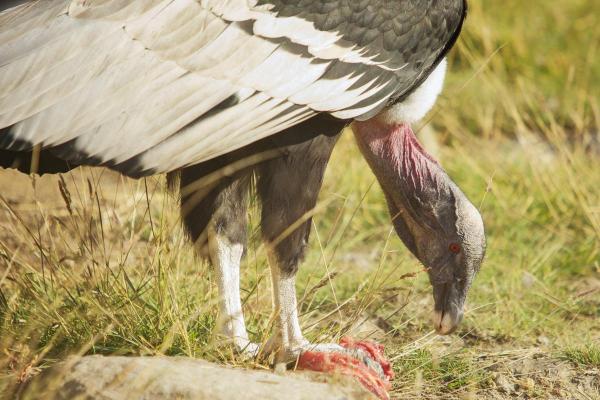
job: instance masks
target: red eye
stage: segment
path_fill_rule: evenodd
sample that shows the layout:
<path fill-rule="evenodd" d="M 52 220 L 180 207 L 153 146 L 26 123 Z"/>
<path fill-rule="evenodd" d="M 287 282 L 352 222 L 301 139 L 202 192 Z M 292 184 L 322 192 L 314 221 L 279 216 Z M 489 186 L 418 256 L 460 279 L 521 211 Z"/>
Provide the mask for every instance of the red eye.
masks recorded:
<path fill-rule="evenodd" d="M 461 249 L 461 246 L 457 243 L 451 243 L 449 246 L 449 250 L 453 253 L 457 254 L 460 253 Z"/>

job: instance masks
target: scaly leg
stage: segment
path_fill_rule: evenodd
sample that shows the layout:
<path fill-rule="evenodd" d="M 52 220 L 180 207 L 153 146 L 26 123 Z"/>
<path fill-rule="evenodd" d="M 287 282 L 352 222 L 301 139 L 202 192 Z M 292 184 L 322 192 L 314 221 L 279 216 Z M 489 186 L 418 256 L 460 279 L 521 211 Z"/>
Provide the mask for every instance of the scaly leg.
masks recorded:
<path fill-rule="evenodd" d="M 299 356 L 301 352 L 306 350 L 326 352 L 339 351 L 343 351 L 342 347 L 336 344 L 323 343 L 319 344 L 312 344 L 303 337 L 298 317 L 297 301 L 295 283 L 295 274 L 288 274 L 281 270 L 281 267 L 276 258 L 273 254 L 269 259 L 271 273 L 273 293 L 273 308 L 275 315 L 275 330 L 273 339 L 269 346 L 271 351 L 276 353 L 276 362 L 283 362 L 292 361 Z"/>
<path fill-rule="evenodd" d="M 244 320 L 240 295 L 240 264 L 246 243 L 247 215 L 247 194 L 249 189 L 251 171 L 242 171 L 230 176 L 224 175 L 216 183 L 203 185 L 202 180 L 205 176 L 220 170 L 228 164 L 229 160 L 220 161 L 183 169 L 181 177 L 182 200 L 181 205 L 183 219 L 188 232 L 195 244 L 197 252 L 200 256 L 209 258 L 214 268 L 219 294 L 219 320 L 217 326 L 217 335 L 234 344 L 237 350 L 251 356 L 256 356 L 259 346 L 249 341 Z"/>
<path fill-rule="evenodd" d="M 337 351 L 342 349 L 337 345 L 312 345 L 303 337 L 298 317 L 295 283 L 295 276 L 304 255 L 311 227 L 311 219 L 307 215 L 315 206 L 322 182 L 324 171 L 337 137 L 338 136 L 319 136 L 313 140 L 286 147 L 282 157 L 263 163 L 258 170 L 258 178 L 257 187 L 262 203 L 261 225 L 263 237 L 267 244 L 272 278 L 275 331 L 266 351 L 277 351 L 277 361 L 291 361 L 304 350 L 327 351 Z"/>
<path fill-rule="evenodd" d="M 275 255 L 271 252 L 269 259 L 271 273 L 273 308 L 275 315 L 275 331 L 274 333 L 275 343 L 273 343 L 275 350 L 291 350 L 300 348 L 309 343 L 303 337 L 298 318 L 297 303 L 295 285 L 295 274 L 288 274 L 282 273 Z M 286 358 L 294 355 L 283 355 Z"/>
<path fill-rule="evenodd" d="M 240 292 L 240 264 L 244 248 L 242 243 L 232 243 L 225 235 L 217 233 L 215 227 L 211 224 L 208 237 L 210 258 L 215 270 L 216 278 L 219 294 L 219 321 L 217 325 L 218 333 L 232 342 L 238 350 L 251 356 L 255 356 L 258 352 L 258 345 L 249 341 L 243 314 Z"/>

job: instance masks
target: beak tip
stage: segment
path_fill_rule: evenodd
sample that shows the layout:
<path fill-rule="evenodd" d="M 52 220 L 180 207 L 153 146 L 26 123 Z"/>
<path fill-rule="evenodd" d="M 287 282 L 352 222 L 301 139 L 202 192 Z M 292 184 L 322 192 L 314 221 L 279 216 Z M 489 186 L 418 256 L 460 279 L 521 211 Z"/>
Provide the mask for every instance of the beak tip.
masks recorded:
<path fill-rule="evenodd" d="M 435 329 L 438 334 L 443 335 L 448 335 L 452 333 L 456 330 L 462 319 L 462 313 L 454 315 L 455 313 L 438 311 L 433 312 L 432 320 Z"/>

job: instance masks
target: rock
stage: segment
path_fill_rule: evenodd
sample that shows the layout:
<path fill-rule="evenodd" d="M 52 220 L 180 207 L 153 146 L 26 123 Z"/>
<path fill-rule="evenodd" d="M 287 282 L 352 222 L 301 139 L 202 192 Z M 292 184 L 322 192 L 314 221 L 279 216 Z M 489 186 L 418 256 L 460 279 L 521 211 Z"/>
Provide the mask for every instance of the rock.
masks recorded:
<path fill-rule="evenodd" d="M 494 380 L 500 392 L 502 392 L 509 395 L 513 393 L 515 389 L 515 385 L 509 381 L 507 377 L 501 374 L 498 374 L 495 378 Z"/>
<path fill-rule="evenodd" d="M 55 399 L 90 398 L 102 400 L 140 399 L 149 400 L 184 399 L 213 400 L 254 399 L 292 400 L 311 399 L 373 399 L 371 395 L 352 381 L 329 377 L 318 374 L 290 373 L 280 376 L 267 371 L 251 370 L 221 366 L 201 360 L 179 357 L 115 357 L 90 356 L 81 358 L 72 358 L 55 366 L 35 379 L 28 385 L 22 398 L 27 399 Z"/>
<path fill-rule="evenodd" d="M 522 379 L 518 381 L 518 384 L 520 388 L 527 392 L 532 392 L 535 388 L 535 382 L 532 378 L 528 377 Z"/>
<path fill-rule="evenodd" d="M 547 337 L 543 335 L 540 335 L 536 340 L 538 344 L 545 346 L 549 346 L 551 344 L 551 340 Z"/>

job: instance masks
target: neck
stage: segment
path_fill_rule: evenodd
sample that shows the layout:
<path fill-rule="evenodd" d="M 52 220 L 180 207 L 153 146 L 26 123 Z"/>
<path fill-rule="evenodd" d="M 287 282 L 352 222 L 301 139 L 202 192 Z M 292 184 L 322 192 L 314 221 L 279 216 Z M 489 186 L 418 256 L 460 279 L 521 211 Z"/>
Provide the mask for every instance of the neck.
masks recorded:
<path fill-rule="evenodd" d="M 438 162 L 423 149 L 408 124 L 390 124 L 373 119 L 365 122 L 354 122 L 353 128 L 359 148 L 376 176 L 386 195 L 390 210 L 397 209 L 401 212 L 406 212 L 412 221 L 421 227 L 430 230 L 439 230 L 441 225 L 439 218 L 456 218 L 454 213 L 457 197 L 464 196 L 445 172 Z"/>
<path fill-rule="evenodd" d="M 402 190 L 412 192 L 416 195 L 425 194 L 422 192 L 430 192 L 431 188 L 443 190 L 445 181 L 449 179 L 445 172 L 436 160 L 424 150 L 408 124 L 390 124 L 373 119 L 369 121 L 353 123 L 353 127 L 359 148 L 376 175 L 381 185 L 400 185 Z"/>

